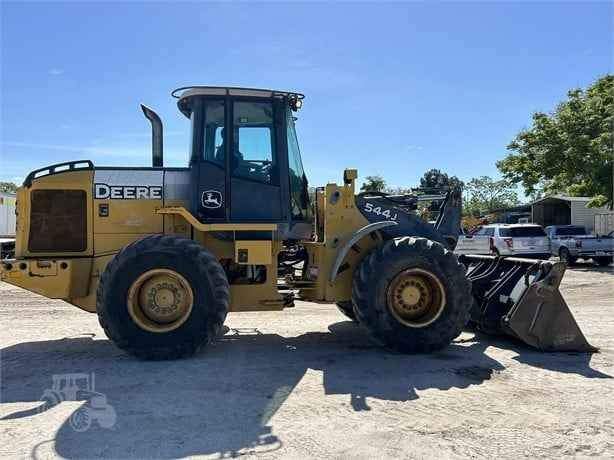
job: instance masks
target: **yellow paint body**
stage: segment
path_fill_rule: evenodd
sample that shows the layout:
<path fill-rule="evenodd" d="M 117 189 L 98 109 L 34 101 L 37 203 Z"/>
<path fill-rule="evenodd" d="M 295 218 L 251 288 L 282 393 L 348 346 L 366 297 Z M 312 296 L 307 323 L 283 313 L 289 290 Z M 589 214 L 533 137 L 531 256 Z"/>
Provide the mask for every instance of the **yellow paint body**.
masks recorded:
<path fill-rule="evenodd" d="M 264 284 L 231 284 L 231 311 L 281 310 L 293 303 L 277 291 L 277 258 L 282 246 L 281 242 L 274 239 L 276 224 L 203 224 L 187 211 L 187 203 L 178 200 L 165 202 L 161 199 L 95 199 L 93 195 L 93 170 L 63 172 L 35 179 L 29 187 L 21 187 L 17 194 L 16 260 L 0 264 L 0 279 L 4 281 L 50 298 L 62 299 L 90 312 L 96 312 L 96 292 L 99 280 L 107 265 L 124 246 L 149 235 L 162 233 L 193 238 L 214 254 L 220 260 L 230 260 L 234 263 L 265 266 L 267 275 Z M 377 243 L 377 239 L 368 235 L 355 245 L 357 249 L 349 252 L 336 280 L 330 281 L 330 272 L 341 246 L 351 238 L 355 231 L 369 223 L 356 208 L 354 201 L 355 170 L 347 170 L 344 185 L 329 184 L 318 192 L 317 241 L 303 242 L 309 255 L 309 265 L 316 276 L 295 282 L 302 298 L 315 301 L 338 301 L 350 299 L 353 269 L 369 249 Z M 31 195 L 35 190 L 82 190 L 86 193 L 87 233 L 85 250 L 77 252 L 31 252 L 29 248 Z M 271 231 L 271 240 L 221 240 L 210 235 L 215 231 Z M 99 215 L 100 204 L 108 207 L 108 217 Z"/>
<path fill-rule="evenodd" d="M 299 285 L 300 289 L 299 294 L 302 299 L 313 301 L 332 302 L 347 301 L 351 300 L 352 277 L 356 267 L 362 259 L 380 240 L 377 234 L 369 234 L 358 241 L 348 253 L 344 260 L 342 268 L 334 281 L 330 280 L 332 268 L 342 246 L 353 237 L 357 230 L 366 226 L 370 222 L 360 213 L 355 204 L 355 170 L 346 170 L 346 184 L 340 186 L 333 183 L 327 184 L 324 190 L 318 190 L 316 196 L 318 213 L 316 217 L 317 241 L 303 243 L 309 255 L 309 267 L 313 274 L 312 279 L 302 281 Z"/>

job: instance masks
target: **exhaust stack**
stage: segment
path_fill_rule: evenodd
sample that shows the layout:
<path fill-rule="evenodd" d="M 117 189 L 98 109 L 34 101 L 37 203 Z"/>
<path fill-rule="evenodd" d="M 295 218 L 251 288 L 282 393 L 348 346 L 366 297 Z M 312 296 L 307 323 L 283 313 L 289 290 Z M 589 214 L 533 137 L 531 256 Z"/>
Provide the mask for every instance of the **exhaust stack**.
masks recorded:
<path fill-rule="evenodd" d="M 152 167 L 163 167 L 163 128 L 161 120 L 155 111 L 141 103 L 141 108 L 146 118 L 150 121 L 152 128 Z"/>

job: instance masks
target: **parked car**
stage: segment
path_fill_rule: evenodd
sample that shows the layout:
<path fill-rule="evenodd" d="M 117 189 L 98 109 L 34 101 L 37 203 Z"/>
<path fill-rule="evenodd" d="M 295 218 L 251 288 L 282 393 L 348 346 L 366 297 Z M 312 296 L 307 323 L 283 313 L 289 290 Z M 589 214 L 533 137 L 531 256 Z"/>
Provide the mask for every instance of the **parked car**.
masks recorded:
<path fill-rule="evenodd" d="M 15 238 L 0 238 L 0 260 L 8 258 L 14 258 L 15 246 Z"/>
<path fill-rule="evenodd" d="M 573 264 L 579 259 L 591 259 L 598 264 L 602 266 L 606 266 L 612 263 L 614 259 L 614 238 L 611 233 L 606 236 L 597 236 L 589 234 L 584 226 L 564 225 L 562 226 L 550 226 L 545 229 L 547 234 L 550 239 L 551 254 L 558 256 L 569 265 Z"/>
<path fill-rule="evenodd" d="M 535 224 L 489 224 L 481 227 L 472 233 L 460 235 L 455 251 L 460 254 L 487 254 L 548 259 L 550 255 L 549 240 L 542 227 Z"/>

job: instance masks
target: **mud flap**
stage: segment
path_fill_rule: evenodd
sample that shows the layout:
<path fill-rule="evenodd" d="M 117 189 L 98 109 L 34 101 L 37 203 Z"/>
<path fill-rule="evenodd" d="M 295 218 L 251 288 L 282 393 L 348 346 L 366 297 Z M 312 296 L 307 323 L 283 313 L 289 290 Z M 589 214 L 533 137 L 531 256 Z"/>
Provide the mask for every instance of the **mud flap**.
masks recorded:
<path fill-rule="evenodd" d="M 475 255 L 461 255 L 458 259 L 468 267 L 467 277 L 472 281 L 474 301 L 471 317 L 471 321 L 478 330 L 491 334 L 505 334 L 510 335 L 541 351 L 563 351 L 594 352 L 598 350 L 589 344 L 577 324 L 559 289 L 566 267 L 564 263 L 529 259 Z"/>

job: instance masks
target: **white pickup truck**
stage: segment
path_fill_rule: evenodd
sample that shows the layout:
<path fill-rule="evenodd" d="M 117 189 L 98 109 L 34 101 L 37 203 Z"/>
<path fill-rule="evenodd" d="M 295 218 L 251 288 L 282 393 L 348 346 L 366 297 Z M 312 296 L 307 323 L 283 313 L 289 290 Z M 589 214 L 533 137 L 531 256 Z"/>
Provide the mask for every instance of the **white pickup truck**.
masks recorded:
<path fill-rule="evenodd" d="M 569 265 L 573 264 L 579 259 L 591 259 L 596 263 L 602 266 L 607 266 L 613 262 L 614 258 L 614 237 L 610 234 L 606 236 L 597 236 L 589 234 L 584 226 L 566 225 L 546 227 L 545 231 L 550 240 L 550 250 L 552 255 L 558 256 Z"/>

